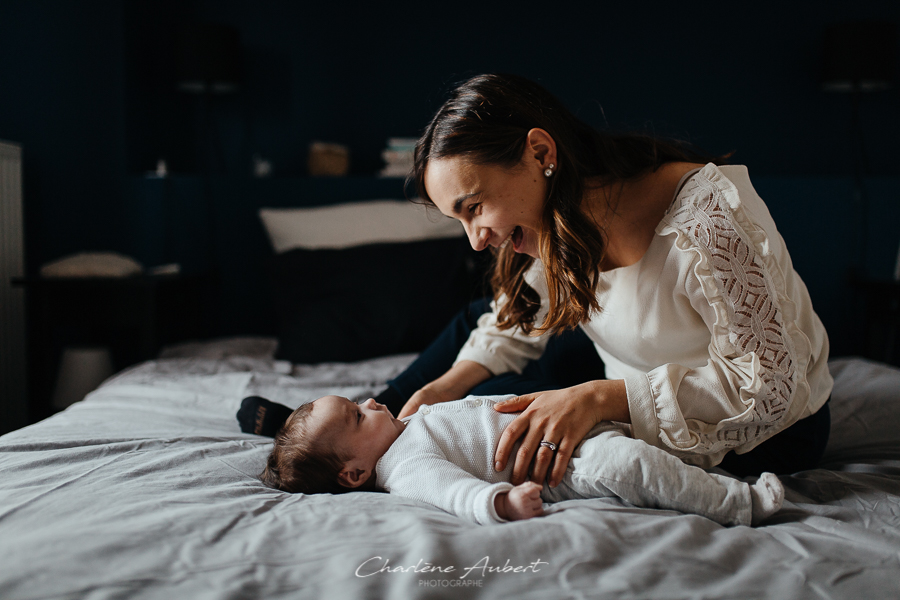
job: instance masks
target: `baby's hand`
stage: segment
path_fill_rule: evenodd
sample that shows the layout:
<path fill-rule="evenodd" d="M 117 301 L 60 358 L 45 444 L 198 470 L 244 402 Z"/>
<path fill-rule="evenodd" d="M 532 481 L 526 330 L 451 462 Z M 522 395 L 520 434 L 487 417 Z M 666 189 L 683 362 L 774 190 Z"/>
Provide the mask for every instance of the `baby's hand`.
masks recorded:
<path fill-rule="evenodd" d="M 501 517 L 512 521 L 521 520 L 543 515 L 542 500 L 540 496 L 542 486 L 529 480 L 515 487 L 506 494 L 497 495 L 501 505 L 497 510 Z"/>

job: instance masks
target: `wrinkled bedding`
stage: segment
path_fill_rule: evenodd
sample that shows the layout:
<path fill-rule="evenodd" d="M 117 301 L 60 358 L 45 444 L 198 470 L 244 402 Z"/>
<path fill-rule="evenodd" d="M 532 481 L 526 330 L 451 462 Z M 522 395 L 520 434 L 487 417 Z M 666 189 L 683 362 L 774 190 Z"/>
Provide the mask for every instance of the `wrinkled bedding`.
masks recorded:
<path fill-rule="evenodd" d="M 261 356 L 175 357 L 149 362 L 115 376 L 81 402 L 42 422 L 0 437 L 0 593 L 3 599 L 80 598 L 423 598 L 513 597 L 544 600 L 562 598 L 900 598 L 900 370 L 855 358 L 834 361 L 833 435 L 822 468 L 783 477 L 788 491 L 784 508 L 761 526 L 725 528 L 699 516 L 631 507 L 616 499 L 575 500 L 553 505 L 545 518 L 493 526 L 477 526 L 414 501 L 375 493 L 313 496 L 291 495 L 265 488 L 256 478 L 271 446 L 270 439 L 241 433 L 233 417 L 243 396 L 258 394 L 294 407 L 329 392 L 361 399 L 378 391 L 414 357 L 403 355 L 351 364 L 296 366 Z"/>

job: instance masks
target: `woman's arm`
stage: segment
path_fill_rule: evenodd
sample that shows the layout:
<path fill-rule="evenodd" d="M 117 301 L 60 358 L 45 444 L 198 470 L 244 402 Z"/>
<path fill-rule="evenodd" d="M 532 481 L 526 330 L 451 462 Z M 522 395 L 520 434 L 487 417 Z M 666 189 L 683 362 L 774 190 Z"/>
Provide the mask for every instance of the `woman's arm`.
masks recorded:
<path fill-rule="evenodd" d="M 814 312 L 806 288 L 794 270 L 787 250 L 767 209 L 750 184 L 745 171 L 729 171 L 733 180 L 717 170 L 710 170 L 684 188 L 690 196 L 664 218 L 657 231 L 674 242 L 666 264 L 683 275 L 682 288 L 676 290 L 698 314 L 711 334 L 708 361 L 700 366 L 685 366 L 674 360 L 643 373 L 626 377 L 634 436 L 662 448 L 692 464 L 706 468 L 717 465 L 729 450 L 747 451 L 800 419 L 813 401 L 816 410 L 831 392 L 831 378 L 827 371 L 827 335 Z"/>
<path fill-rule="evenodd" d="M 401 419 L 416 412 L 420 406 L 455 400 L 462 398 L 474 387 L 493 376 L 487 368 L 476 362 L 464 360 L 457 363 L 443 375 L 416 392 L 407 402 L 397 417 Z"/>
<path fill-rule="evenodd" d="M 494 409 L 503 412 L 513 412 L 524 411 L 502 433 L 495 455 L 495 468 L 498 472 L 504 468 L 515 444 L 521 439 L 521 444 L 516 455 L 511 482 L 515 485 L 525 482 L 533 457 L 535 461 L 530 480 L 541 485 L 552 464 L 549 483 L 552 488 L 561 482 L 572 454 L 578 445 L 595 425 L 601 421 L 631 422 L 624 380 L 597 380 L 562 389 L 525 395 L 496 404 Z M 541 441 L 553 442 L 558 447 L 556 451 L 540 445 Z"/>

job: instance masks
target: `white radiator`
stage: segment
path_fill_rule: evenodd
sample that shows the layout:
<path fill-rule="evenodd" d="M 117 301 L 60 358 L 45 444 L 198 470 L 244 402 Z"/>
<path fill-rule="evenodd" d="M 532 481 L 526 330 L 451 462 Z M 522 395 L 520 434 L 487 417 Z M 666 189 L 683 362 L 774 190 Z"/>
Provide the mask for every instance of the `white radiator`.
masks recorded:
<path fill-rule="evenodd" d="M 22 287 L 12 287 L 10 279 L 24 276 L 22 197 L 22 149 L 20 145 L 0 141 L 0 434 L 27 425 L 25 316 L 24 293 Z"/>

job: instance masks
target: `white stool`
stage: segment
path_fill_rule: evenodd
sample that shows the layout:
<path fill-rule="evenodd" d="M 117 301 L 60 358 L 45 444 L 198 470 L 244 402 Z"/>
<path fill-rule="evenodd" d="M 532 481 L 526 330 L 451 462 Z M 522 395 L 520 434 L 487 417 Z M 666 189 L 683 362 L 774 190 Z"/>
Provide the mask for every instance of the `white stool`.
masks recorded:
<path fill-rule="evenodd" d="M 81 400 L 89 393 L 95 389 L 105 380 L 113 374 L 113 368 L 109 349 L 105 347 L 68 347 L 63 352 L 60 367 L 52 400 L 53 408 L 63 409 Z"/>

